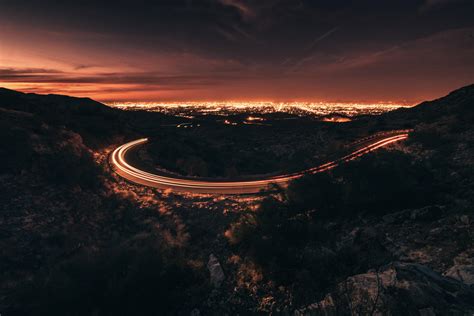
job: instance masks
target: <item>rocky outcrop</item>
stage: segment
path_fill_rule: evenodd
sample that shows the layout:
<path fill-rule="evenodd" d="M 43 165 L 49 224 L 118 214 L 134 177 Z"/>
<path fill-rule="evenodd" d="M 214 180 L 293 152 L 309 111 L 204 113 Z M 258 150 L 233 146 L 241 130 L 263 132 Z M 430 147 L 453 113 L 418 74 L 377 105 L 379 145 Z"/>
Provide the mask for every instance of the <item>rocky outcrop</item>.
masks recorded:
<path fill-rule="evenodd" d="M 412 210 L 410 216 L 411 219 L 417 221 L 430 221 L 438 218 L 442 213 L 442 208 L 441 208 L 437 206 L 428 206 L 423 208 Z"/>
<path fill-rule="evenodd" d="M 209 256 L 209 260 L 207 266 L 210 273 L 210 282 L 215 288 L 219 288 L 221 285 L 225 278 L 224 273 L 220 264 L 217 258 L 212 254 Z"/>
<path fill-rule="evenodd" d="M 450 277 L 459 281 L 467 285 L 472 287 L 474 290 L 474 265 L 455 265 L 450 268 L 444 273 L 445 276 Z"/>
<path fill-rule="evenodd" d="M 296 311 L 294 315 L 344 315 L 348 314 L 367 315 L 406 314 L 413 315 L 441 315 L 464 314 L 474 312 L 474 290 L 465 284 L 454 278 L 444 277 L 425 266 L 417 264 L 395 262 L 386 266 L 378 272 L 372 271 L 350 277 L 338 285 L 335 291 L 329 294 L 321 301 Z"/>

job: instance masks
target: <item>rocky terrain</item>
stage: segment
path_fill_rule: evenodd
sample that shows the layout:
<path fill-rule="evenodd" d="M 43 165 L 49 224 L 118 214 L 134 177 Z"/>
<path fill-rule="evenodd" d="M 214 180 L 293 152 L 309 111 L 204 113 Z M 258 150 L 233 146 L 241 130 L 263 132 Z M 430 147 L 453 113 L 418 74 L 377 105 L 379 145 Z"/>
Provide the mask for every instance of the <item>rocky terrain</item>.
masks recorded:
<path fill-rule="evenodd" d="M 112 109 L 89 99 L 25 94 L 5 89 L 0 90 L 0 129 L 2 162 L 0 172 L 0 314 L 5 315 L 78 315 L 153 314 L 210 315 L 239 314 L 331 315 L 349 314 L 470 315 L 474 310 L 474 86 L 468 86 L 438 100 L 423 103 L 417 107 L 357 119 L 349 126 L 365 126 L 367 132 L 400 128 L 415 128 L 408 140 L 340 167 L 329 173 L 304 178 L 269 196 L 238 196 L 234 197 L 180 194 L 146 188 L 128 183 L 112 173 L 107 162 L 108 152 L 125 141 L 161 131 L 160 125 L 179 124 L 183 119 L 158 113 L 128 112 Z M 312 125 L 315 134 L 321 130 Z"/>

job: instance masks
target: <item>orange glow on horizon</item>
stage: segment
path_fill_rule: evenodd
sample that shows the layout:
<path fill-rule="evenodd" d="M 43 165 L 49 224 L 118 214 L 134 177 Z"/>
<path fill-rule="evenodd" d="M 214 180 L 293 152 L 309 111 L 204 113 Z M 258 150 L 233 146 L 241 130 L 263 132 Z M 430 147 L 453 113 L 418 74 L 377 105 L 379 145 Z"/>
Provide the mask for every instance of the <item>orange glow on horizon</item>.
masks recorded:
<path fill-rule="evenodd" d="M 242 99 L 219 97 L 213 99 L 209 97 L 197 98 L 192 95 L 199 93 L 200 89 L 180 91 L 178 97 L 176 89 L 154 91 L 141 91 L 140 88 L 133 84 L 109 84 L 103 83 L 99 84 L 71 83 L 39 83 L 17 82 L 4 82 L 0 81 L 0 87 L 27 93 L 48 94 L 55 94 L 66 95 L 76 97 L 87 97 L 106 104 L 110 106 L 128 110 L 164 107 L 187 107 L 204 106 L 210 108 L 227 104 L 235 108 L 246 108 L 250 106 L 260 107 L 264 105 L 272 104 L 276 107 L 284 107 L 289 104 L 299 105 L 295 107 L 305 108 L 325 105 L 334 106 L 338 105 L 365 108 L 371 107 L 393 109 L 401 107 L 411 107 L 419 103 L 422 100 L 410 101 L 384 101 L 386 100 L 372 101 L 356 100 L 352 101 L 346 100 L 342 101 L 328 100 L 298 100 L 280 101 L 269 98 L 254 98 Z M 139 100 L 153 98 L 163 101 L 141 101 Z M 207 95 L 203 89 L 203 96 Z"/>
<path fill-rule="evenodd" d="M 351 120 L 350 118 L 344 117 L 324 117 L 322 120 L 322 121 L 327 122 L 342 123 L 346 122 L 350 122 Z"/>

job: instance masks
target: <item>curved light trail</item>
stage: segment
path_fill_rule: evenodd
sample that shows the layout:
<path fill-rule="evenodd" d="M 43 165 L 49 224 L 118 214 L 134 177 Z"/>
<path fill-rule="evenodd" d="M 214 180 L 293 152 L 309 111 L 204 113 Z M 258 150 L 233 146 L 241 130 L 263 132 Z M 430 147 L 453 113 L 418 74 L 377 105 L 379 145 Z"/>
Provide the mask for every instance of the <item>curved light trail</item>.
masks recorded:
<path fill-rule="evenodd" d="M 159 175 L 141 170 L 129 164 L 126 159 L 127 152 L 136 147 L 144 144 L 149 140 L 145 138 L 140 139 L 121 145 L 113 151 L 110 157 L 110 163 L 117 174 L 130 181 L 139 184 L 162 189 L 168 189 L 198 193 L 241 194 L 256 193 L 266 189 L 272 184 L 277 184 L 285 187 L 289 182 L 308 174 L 312 174 L 326 171 L 332 169 L 342 163 L 355 159 L 384 146 L 406 139 L 410 130 L 401 130 L 382 133 L 366 138 L 362 141 L 353 144 L 364 144 L 353 152 L 340 158 L 318 166 L 303 171 L 256 180 L 231 181 L 207 180 L 196 178 L 177 177 L 169 174 Z"/>

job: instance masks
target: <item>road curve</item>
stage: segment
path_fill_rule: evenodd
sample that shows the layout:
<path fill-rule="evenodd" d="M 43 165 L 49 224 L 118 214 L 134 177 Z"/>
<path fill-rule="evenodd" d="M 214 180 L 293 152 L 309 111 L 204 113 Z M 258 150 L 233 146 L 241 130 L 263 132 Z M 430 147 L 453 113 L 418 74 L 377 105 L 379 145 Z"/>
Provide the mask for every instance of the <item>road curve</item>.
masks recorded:
<path fill-rule="evenodd" d="M 362 147 L 347 155 L 319 166 L 302 171 L 284 175 L 275 176 L 257 180 L 227 181 L 212 180 L 187 177 L 177 177 L 169 174 L 161 175 L 150 173 L 139 169 L 129 164 L 126 160 L 126 156 L 127 152 L 136 147 L 144 144 L 149 140 L 145 138 L 140 139 L 121 145 L 112 152 L 110 156 L 110 163 L 114 171 L 122 177 L 132 182 L 143 185 L 163 189 L 169 189 L 197 193 L 240 194 L 258 193 L 262 190 L 268 189 L 269 185 L 274 184 L 285 186 L 291 181 L 308 174 L 312 174 L 326 171 L 331 169 L 342 163 L 352 160 L 380 148 L 407 138 L 410 130 L 395 131 L 387 132 L 364 139 Z"/>

